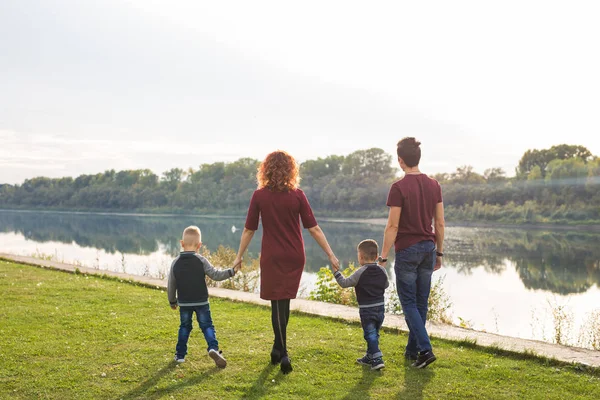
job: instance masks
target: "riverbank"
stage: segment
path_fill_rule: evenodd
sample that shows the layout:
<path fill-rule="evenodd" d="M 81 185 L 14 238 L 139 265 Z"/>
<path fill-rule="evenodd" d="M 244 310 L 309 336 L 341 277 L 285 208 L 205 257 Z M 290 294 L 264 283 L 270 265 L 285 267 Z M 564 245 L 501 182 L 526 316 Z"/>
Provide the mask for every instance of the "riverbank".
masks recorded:
<path fill-rule="evenodd" d="M 285 376 L 268 363 L 268 352 L 271 344 L 270 313 L 266 307 L 212 297 L 211 307 L 218 337 L 229 363 L 225 370 L 217 369 L 206 355 L 202 337 L 197 329 L 193 330 L 187 362 L 178 366 L 171 361 L 178 323 L 178 312 L 169 310 L 164 291 L 129 284 L 122 280 L 79 274 L 70 274 L 4 261 L 0 263 L 1 313 L 5 322 L 0 330 L 0 398 L 95 399 L 113 398 L 132 399 L 186 398 L 219 399 L 257 398 L 284 399 L 326 398 L 331 399 L 398 398 L 432 398 L 449 399 L 482 398 L 498 399 L 529 398 L 559 399 L 568 398 L 594 399 L 600 397 L 600 379 L 597 371 L 515 353 L 504 352 L 496 348 L 484 349 L 467 341 L 457 342 L 433 339 L 439 360 L 426 370 L 416 370 L 404 365 L 402 351 L 407 335 L 392 328 L 382 332 L 381 345 L 385 355 L 386 370 L 374 373 L 355 364 L 354 359 L 364 351 L 362 332 L 357 323 L 294 312 L 290 324 L 289 346 L 295 371 Z"/>
<path fill-rule="evenodd" d="M 446 221 L 446 227 L 453 227 L 487 228 L 506 229 L 527 229 L 536 230 L 587 231 L 600 232 L 600 224 L 580 224 L 582 225 L 570 224 L 532 223 L 518 223 L 510 224 L 506 223 L 490 222 L 483 221 L 479 222 L 465 221 Z M 321 218 L 320 220 L 328 222 L 345 223 L 360 223 L 384 226 L 387 224 L 387 218 L 356 219 L 338 218 Z"/>

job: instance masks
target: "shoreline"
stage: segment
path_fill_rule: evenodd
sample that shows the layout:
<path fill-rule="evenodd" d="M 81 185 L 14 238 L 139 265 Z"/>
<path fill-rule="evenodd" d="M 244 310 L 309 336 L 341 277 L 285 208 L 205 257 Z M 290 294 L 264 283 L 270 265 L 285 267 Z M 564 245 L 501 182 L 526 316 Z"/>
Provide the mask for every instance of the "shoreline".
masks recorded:
<path fill-rule="evenodd" d="M 0 212 L 29 213 L 59 214 L 68 215 L 74 214 L 75 215 L 89 215 L 110 216 L 133 217 L 194 217 L 214 219 L 219 218 L 225 218 L 229 219 L 240 218 L 244 218 L 244 216 L 229 215 L 211 214 L 165 213 L 158 213 L 126 212 L 89 211 L 69 211 L 59 210 L 13 209 L 0 209 Z"/>
<path fill-rule="evenodd" d="M 0 209 L 0 212 L 57 214 L 68 215 L 88 215 L 150 218 L 155 217 L 162 218 L 171 217 L 175 218 L 180 217 L 188 217 L 212 219 L 245 219 L 244 215 L 219 214 L 169 213 L 118 212 L 98 211 L 77 211 L 22 209 Z M 476 221 L 450 221 L 446 220 L 446 227 L 453 227 L 511 229 L 545 230 L 578 231 L 589 231 L 600 232 L 600 224 L 569 224 L 539 223 L 527 224 L 511 223 Z M 387 222 L 387 218 L 323 217 L 317 216 L 318 220 L 331 223 L 348 223 L 367 224 L 380 226 L 384 226 Z"/>
<path fill-rule="evenodd" d="M 584 231 L 582 230 L 600 231 L 600 224 L 592 224 L 588 225 L 582 224 L 577 225 L 545 223 L 529 224 L 517 224 L 477 221 L 446 221 L 446 227 L 461 227 L 484 228 L 511 229 L 553 230 L 571 230 Z M 340 223 L 358 223 L 376 225 L 386 225 L 388 219 L 384 218 L 372 218 L 358 219 L 346 218 L 321 218 L 322 221 Z"/>

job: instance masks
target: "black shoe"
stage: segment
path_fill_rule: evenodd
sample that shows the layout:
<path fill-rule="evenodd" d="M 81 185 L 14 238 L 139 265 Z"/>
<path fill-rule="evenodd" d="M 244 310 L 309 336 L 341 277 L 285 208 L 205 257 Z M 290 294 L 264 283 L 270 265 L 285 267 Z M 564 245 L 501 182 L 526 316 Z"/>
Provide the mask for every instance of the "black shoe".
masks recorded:
<path fill-rule="evenodd" d="M 276 365 L 280 363 L 282 358 L 281 353 L 280 351 L 274 348 L 273 348 L 270 354 L 271 358 L 271 364 Z"/>
<path fill-rule="evenodd" d="M 364 354 L 366 355 L 361 358 L 356 359 L 356 362 L 361 365 L 371 366 L 372 364 L 372 359 L 368 354 Z"/>
<path fill-rule="evenodd" d="M 424 368 L 435 361 L 437 359 L 436 358 L 432 351 L 428 351 L 426 352 L 418 355 L 417 359 L 412 365 L 412 367 L 419 368 Z"/>
<path fill-rule="evenodd" d="M 281 363 L 280 368 L 283 374 L 287 374 L 291 372 L 292 372 L 293 368 L 292 367 L 291 362 L 288 356 L 286 355 L 281 358 Z"/>
<path fill-rule="evenodd" d="M 382 357 L 378 357 L 371 360 L 371 370 L 379 370 L 384 368 L 385 366 Z"/>
<path fill-rule="evenodd" d="M 411 353 L 405 352 L 404 355 L 405 360 L 411 362 L 412 362 L 416 361 L 418 357 L 418 353 Z"/>

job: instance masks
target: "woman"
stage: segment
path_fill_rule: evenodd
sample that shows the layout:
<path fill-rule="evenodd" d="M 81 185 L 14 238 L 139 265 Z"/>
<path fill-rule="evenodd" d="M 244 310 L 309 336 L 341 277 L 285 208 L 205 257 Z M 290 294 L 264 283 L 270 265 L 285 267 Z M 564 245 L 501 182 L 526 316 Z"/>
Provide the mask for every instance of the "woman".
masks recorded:
<path fill-rule="evenodd" d="M 444 232 L 444 211 L 441 188 L 438 182 L 422 173 L 419 168 L 421 156 L 420 142 L 411 137 L 402 139 L 397 146 L 398 163 L 406 175 L 392 185 L 388 197 L 389 215 L 384 237 L 384 243 L 380 259 L 385 266 L 385 258 L 393 245 L 396 253 L 395 270 L 398 294 L 409 330 L 409 336 L 404 358 L 413 362 L 412 367 L 423 368 L 436 360 L 425 325 L 427 317 L 432 272 L 442 267 Z M 431 228 L 434 220 L 435 231 Z"/>
<path fill-rule="evenodd" d="M 260 217 L 263 227 L 263 234 L 260 263 L 261 277 L 260 298 L 271 301 L 272 309 L 272 324 L 275 337 L 270 359 L 273 364 L 281 363 L 281 370 L 285 375 L 293 370 L 288 355 L 286 341 L 286 330 L 289 318 L 290 300 L 296 297 L 305 262 L 305 255 L 300 223 L 308 230 L 327 255 L 332 266 L 339 269 L 339 263 L 316 221 L 308 201 L 302 190 L 298 189 L 299 175 L 299 167 L 293 157 L 284 151 L 276 151 L 269 154 L 261 164 L 257 172 L 258 187 L 251 199 L 244 230 L 242 234 L 239 250 L 234 265 L 239 264 L 258 226 Z"/>

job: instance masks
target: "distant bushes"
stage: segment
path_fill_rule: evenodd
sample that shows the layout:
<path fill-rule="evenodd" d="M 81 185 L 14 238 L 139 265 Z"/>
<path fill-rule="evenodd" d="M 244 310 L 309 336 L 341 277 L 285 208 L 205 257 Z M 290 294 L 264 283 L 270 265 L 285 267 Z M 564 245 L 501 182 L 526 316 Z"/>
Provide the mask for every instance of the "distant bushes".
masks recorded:
<path fill-rule="evenodd" d="M 255 175 L 259 160 L 243 158 L 231 163 L 218 162 L 184 170 L 175 168 L 163 173 L 160 177 L 149 170 L 106 171 L 98 174 L 53 179 L 42 177 L 28 179 L 19 185 L 0 185 L 0 208 L 123 211 L 194 213 L 244 215 L 252 193 L 256 187 Z M 447 217 L 449 221 L 489 221 L 505 223 L 600 223 L 600 159 L 581 146 L 561 145 L 543 150 L 528 150 L 519 162 L 515 177 L 507 177 L 502 169 L 492 168 L 479 175 L 471 166 L 459 166 L 454 173 L 433 175 L 442 185 Z M 319 216 L 367 218 L 385 217 L 387 213 L 386 200 L 390 185 L 398 179 L 395 158 L 381 149 L 374 148 L 354 152 L 346 156 L 334 155 L 301 163 L 301 186 Z"/>
<path fill-rule="evenodd" d="M 448 205 L 445 210 L 447 219 L 451 221 L 489 221 L 503 223 L 552 223 L 571 224 L 600 223 L 600 209 L 598 205 L 575 204 L 573 205 L 544 205 L 532 200 L 528 200 L 523 204 L 517 204 L 513 202 L 504 205 L 492 204 L 485 204 L 480 201 L 475 201 L 472 205 L 467 204 L 460 206 Z"/>

